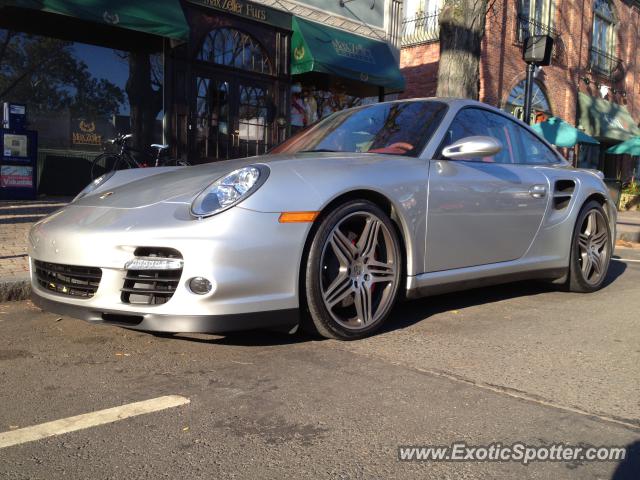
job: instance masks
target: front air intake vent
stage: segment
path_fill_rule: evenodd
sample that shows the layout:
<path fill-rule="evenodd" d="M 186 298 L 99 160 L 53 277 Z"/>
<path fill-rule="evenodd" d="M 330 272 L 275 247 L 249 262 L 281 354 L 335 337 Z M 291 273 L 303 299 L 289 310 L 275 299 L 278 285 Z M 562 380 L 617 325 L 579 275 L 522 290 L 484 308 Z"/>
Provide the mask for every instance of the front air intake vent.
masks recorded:
<path fill-rule="evenodd" d="M 158 247 L 139 247 L 135 249 L 134 254 L 137 257 L 159 257 L 175 259 L 181 259 L 183 258 L 181 254 L 178 250 L 172 248 Z"/>
<path fill-rule="evenodd" d="M 132 267 L 128 269 L 125 276 L 123 288 L 121 290 L 121 302 L 129 304 L 156 305 L 164 304 L 170 300 L 178 287 L 182 273 L 181 266 L 176 268 L 172 265 L 182 265 L 182 255 L 176 249 L 156 247 L 140 247 L 135 250 L 134 254 L 140 262 L 132 262 L 131 265 L 137 265 L 141 268 Z M 160 265 L 169 265 L 169 268 L 155 268 L 154 261 Z"/>
<path fill-rule="evenodd" d="M 97 290 L 102 276 L 102 272 L 100 268 L 67 265 L 45 262 L 34 260 L 34 277 L 39 287 L 45 290 L 68 296 L 83 298 L 87 299 L 93 297 Z"/>

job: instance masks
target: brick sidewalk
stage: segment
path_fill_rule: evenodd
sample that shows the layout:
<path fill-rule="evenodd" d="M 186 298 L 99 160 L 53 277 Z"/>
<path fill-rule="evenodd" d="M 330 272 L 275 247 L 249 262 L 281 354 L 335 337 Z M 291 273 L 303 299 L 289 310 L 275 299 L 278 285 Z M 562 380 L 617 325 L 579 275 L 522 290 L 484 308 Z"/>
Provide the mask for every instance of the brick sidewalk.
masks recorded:
<path fill-rule="evenodd" d="M 28 231 L 32 224 L 63 206 L 71 200 L 70 198 L 55 197 L 51 198 L 45 198 L 33 201 L 0 201 L 0 278 L 23 277 L 28 273 L 28 261 L 26 252 Z"/>

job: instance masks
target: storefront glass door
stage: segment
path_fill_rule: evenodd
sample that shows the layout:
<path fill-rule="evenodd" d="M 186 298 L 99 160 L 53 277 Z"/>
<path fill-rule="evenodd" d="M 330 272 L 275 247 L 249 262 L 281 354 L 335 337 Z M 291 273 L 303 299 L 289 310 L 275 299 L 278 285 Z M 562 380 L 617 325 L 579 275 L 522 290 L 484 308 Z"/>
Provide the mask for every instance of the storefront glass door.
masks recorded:
<path fill-rule="evenodd" d="M 238 88 L 239 109 L 238 122 L 237 156 L 245 157 L 263 154 L 268 150 L 270 134 L 269 130 L 270 126 L 269 118 L 269 92 L 267 87 L 262 85 L 239 83 Z"/>
<path fill-rule="evenodd" d="M 196 94 L 194 112 L 194 129 L 192 149 L 193 156 L 201 161 L 210 161 L 253 156 L 263 154 L 271 147 L 270 105 L 273 104 L 269 84 L 216 75 L 196 77 Z"/>
<path fill-rule="evenodd" d="M 195 129 L 192 148 L 194 157 L 203 160 L 221 160 L 235 157 L 233 150 L 235 142 L 235 128 L 231 111 L 232 85 L 229 79 L 218 78 L 196 77 L 196 100 L 194 125 Z"/>

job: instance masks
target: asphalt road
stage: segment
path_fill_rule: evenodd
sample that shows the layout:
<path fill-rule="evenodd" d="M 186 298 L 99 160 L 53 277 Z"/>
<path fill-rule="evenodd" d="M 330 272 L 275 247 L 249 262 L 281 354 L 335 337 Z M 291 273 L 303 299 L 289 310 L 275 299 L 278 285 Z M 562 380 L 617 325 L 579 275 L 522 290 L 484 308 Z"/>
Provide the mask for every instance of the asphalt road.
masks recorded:
<path fill-rule="evenodd" d="M 398 307 L 385 332 L 364 341 L 345 343 L 266 333 L 245 333 L 226 337 L 187 335 L 166 338 L 105 326 L 95 326 L 41 312 L 28 302 L 0 304 L 0 433 L 170 394 L 189 398 L 190 404 L 11 447 L 0 448 L 0 479 L 106 478 L 474 478 L 601 479 L 640 478 L 640 250 L 619 250 L 617 254 L 632 261 L 613 261 L 606 289 L 591 295 L 567 294 L 536 283 L 519 283 L 409 302 Z M 473 445 L 522 443 L 632 446 L 627 462 L 542 462 L 526 465 L 503 462 L 398 462 L 398 445 L 449 445 L 457 440 Z"/>

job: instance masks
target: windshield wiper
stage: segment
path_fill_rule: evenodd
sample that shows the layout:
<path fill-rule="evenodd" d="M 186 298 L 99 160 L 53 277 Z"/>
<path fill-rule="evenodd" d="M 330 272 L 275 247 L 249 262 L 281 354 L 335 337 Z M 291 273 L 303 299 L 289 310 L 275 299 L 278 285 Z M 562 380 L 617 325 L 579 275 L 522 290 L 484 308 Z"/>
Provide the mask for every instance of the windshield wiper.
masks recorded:
<path fill-rule="evenodd" d="M 308 150 L 302 150 L 297 153 L 309 153 L 328 152 L 338 152 L 337 150 L 327 149 L 312 149 Z"/>

